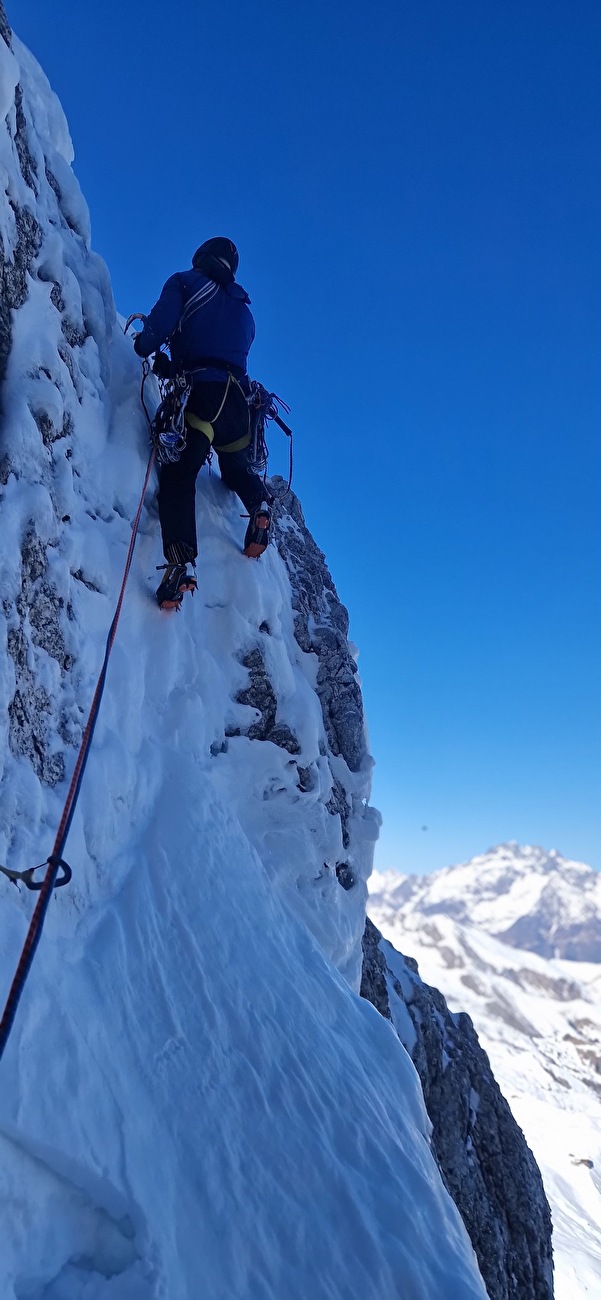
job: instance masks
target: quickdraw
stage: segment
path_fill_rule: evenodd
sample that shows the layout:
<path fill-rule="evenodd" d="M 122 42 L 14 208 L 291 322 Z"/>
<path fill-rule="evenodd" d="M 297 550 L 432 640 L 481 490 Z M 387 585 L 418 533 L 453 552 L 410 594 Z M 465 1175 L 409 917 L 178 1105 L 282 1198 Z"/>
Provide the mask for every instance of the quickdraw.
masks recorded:
<path fill-rule="evenodd" d="M 176 378 L 160 382 L 162 400 L 150 425 L 151 441 L 156 453 L 156 459 L 159 464 L 173 463 L 178 462 L 186 444 L 185 409 L 192 385 L 181 375 Z"/>
<path fill-rule="evenodd" d="M 17 871 L 0 864 L 0 870 L 16 887 L 21 881 L 29 890 L 41 892 L 45 881 L 34 881 L 33 876 L 36 871 L 48 866 L 57 866 L 63 870 L 63 875 L 54 879 L 53 889 L 69 883 L 72 877 L 72 871 L 69 865 L 61 858 L 50 856 L 45 862 L 24 871 Z"/>

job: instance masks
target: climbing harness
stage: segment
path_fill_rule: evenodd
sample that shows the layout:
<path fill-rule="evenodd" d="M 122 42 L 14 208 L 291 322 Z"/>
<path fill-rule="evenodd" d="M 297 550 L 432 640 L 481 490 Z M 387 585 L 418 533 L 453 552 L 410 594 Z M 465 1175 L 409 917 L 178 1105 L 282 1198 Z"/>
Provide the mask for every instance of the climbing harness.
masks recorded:
<path fill-rule="evenodd" d="M 209 421 L 198 416 L 193 412 L 188 412 L 185 417 L 188 424 L 192 427 L 203 433 L 211 445 L 211 452 L 215 436 L 215 424 L 219 419 L 225 407 L 232 383 L 236 384 L 242 391 L 239 381 L 228 370 L 224 393 L 216 413 Z M 242 449 L 249 444 L 250 435 L 248 432 L 236 442 L 217 448 L 219 452 L 232 452 Z M 184 375 L 189 385 L 189 392 L 193 388 L 194 377 L 205 369 L 212 368 L 207 366 L 198 368 L 191 372 L 185 371 Z M 244 401 L 247 397 L 243 392 Z"/>
<path fill-rule="evenodd" d="M 204 358 L 191 370 L 187 370 L 167 379 L 156 371 L 162 399 L 153 419 L 149 416 L 144 400 L 144 386 L 150 370 L 149 362 L 144 359 L 141 398 L 150 428 L 151 440 L 158 464 L 177 463 L 186 445 L 186 423 L 203 433 L 212 445 L 215 435 L 214 425 L 222 414 L 232 383 L 239 388 L 249 409 L 248 432 L 235 442 L 218 449 L 221 454 L 233 453 L 249 445 L 249 464 L 266 483 L 269 450 L 266 442 L 265 429 L 267 420 L 275 422 L 289 439 L 289 471 L 287 485 L 282 493 L 274 494 L 282 501 L 290 492 L 293 473 L 293 432 L 280 415 L 280 408 L 289 414 L 290 407 L 274 393 L 270 393 L 259 381 L 250 380 L 250 393 L 246 392 L 237 376 L 230 371 L 226 362 L 215 358 Z M 209 422 L 190 412 L 186 415 L 186 406 L 197 376 L 208 371 L 221 372 L 227 377 L 223 397 L 216 414 Z M 125 334 L 134 320 L 146 321 L 142 314 L 132 314 L 125 325 Z M 181 329 L 182 317 L 177 326 Z"/>
<path fill-rule="evenodd" d="M 42 881 L 33 881 L 33 874 L 38 868 L 31 868 L 24 872 L 17 872 L 5 867 L 0 869 L 17 887 L 21 880 L 28 888 L 39 892 L 39 897 L 34 910 L 0 1024 L 0 1060 L 3 1054 L 15 1017 L 18 1006 L 41 936 L 48 905 L 55 887 L 66 884 L 71 878 L 71 869 L 62 857 L 77 803 L 104 690 L 109 660 L 115 639 L 131 565 L 146 493 L 156 454 L 153 446 L 148 462 L 138 507 L 132 526 L 132 533 L 125 564 L 120 591 L 107 638 L 104 657 L 81 742 L 71 781 L 51 855 L 42 866 L 46 866 L 46 873 Z M 144 379 L 142 389 L 142 403 L 146 412 L 143 396 Z"/>

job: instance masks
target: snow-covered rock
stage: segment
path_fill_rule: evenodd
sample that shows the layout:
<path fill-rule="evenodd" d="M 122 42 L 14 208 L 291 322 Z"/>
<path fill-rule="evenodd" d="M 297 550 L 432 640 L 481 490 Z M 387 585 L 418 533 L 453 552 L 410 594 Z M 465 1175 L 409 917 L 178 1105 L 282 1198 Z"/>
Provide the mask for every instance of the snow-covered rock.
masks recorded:
<path fill-rule="evenodd" d="M 0 1294 L 3 1300 L 317 1300 L 485 1300 L 485 1290 L 467 1234 L 434 1160 L 419 1079 L 392 1027 L 358 994 L 366 889 L 378 819 L 368 804 L 370 768 L 352 649 L 346 643 L 346 616 L 307 542 L 297 503 L 280 515 L 276 546 L 255 565 L 242 557 L 240 506 L 215 478 L 199 487 L 199 592 L 178 618 L 164 619 L 152 598 L 160 558 L 154 489 L 149 494 L 94 742 L 67 847 L 74 882 L 54 895 L 33 969 L 2 1061 Z M 0 514 L 2 522 L 0 656 L 0 860 L 19 870 L 41 861 L 51 848 L 103 653 L 148 454 L 139 394 L 140 366 L 119 327 L 106 268 L 90 249 L 88 212 L 70 168 L 71 147 L 62 111 L 34 59 L 12 37 L 0 2 L 1 175 Z M 0 983 L 8 991 L 32 909 L 32 898 L 0 876 Z"/>

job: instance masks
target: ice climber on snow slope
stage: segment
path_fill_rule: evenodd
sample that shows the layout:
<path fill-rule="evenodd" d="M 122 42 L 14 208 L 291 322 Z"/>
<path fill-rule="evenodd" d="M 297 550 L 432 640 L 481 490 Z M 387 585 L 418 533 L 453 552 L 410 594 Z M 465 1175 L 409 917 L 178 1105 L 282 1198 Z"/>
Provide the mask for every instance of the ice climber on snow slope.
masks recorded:
<path fill-rule="evenodd" d="M 244 546 L 245 555 L 257 557 L 266 549 L 270 519 L 266 490 L 251 461 L 251 412 L 248 402 L 252 390 L 247 372 L 247 357 L 256 331 L 247 293 L 235 280 L 239 257 L 235 246 L 230 239 L 218 237 L 205 241 L 194 254 L 191 270 L 171 275 L 133 344 L 138 355 L 145 358 L 156 352 L 155 371 L 162 377 L 183 373 L 192 385 L 185 409 L 185 446 L 177 462 L 161 465 L 158 500 L 164 554 L 167 564 L 156 596 L 161 609 L 179 608 L 185 591 L 194 591 L 197 579 L 187 568 L 196 561 L 195 481 L 212 448 L 217 453 L 222 481 L 239 495 L 250 516 Z M 158 349 L 168 341 L 172 362 Z"/>

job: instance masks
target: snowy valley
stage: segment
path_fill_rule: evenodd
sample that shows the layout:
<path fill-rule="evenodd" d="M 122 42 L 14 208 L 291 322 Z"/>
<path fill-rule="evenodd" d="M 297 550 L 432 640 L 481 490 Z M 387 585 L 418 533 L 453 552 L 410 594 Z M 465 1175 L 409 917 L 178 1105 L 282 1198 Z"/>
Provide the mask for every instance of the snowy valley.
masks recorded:
<path fill-rule="evenodd" d="M 584 864 L 568 861 L 558 853 L 508 843 L 463 864 L 425 876 L 400 876 L 392 871 L 371 877 L 368 913 L 393 948 L 417 960 L 421 977 L 442 991 L 453 1013 L 468 1012 L 503 1092 L 538 1161 L 552 1210 L 556 1300 L 579 1300 L 601 1294 L 601 967 L 595 958 L 601 925 L 600 875 Z M 400 959 L 383 945 L 392 965 Z"/>
<path fill-rule="evenodd" d="M 199 484 L 199 591 L 178 617 L 161 616 L 152 597 L 160 555 L 154 483 L 148 495 L 94 743 L 66 850 L 74 880 L 52 898 L 43 938 L 1 1063 L 0 1200 L 4 1230 L 0 1267 L 0 1300 L 393 1300 L 486 1300 L 487 1291 L 465 1224 L 490 1271 L 489 1300 L 552 1300 L 548 1213 L 537 1170 L 472 1034 L 455 1044 L 460 1071 L 446 1071 L 451 1024 L 435 1042 L 428 1030 L 445 1019 L 413 971 L 410 994 L 425 1019 L 408 1020 L 396 1004 L 392 1022 L 360 995 L 367 886 L 380 819 L 369 803 L 371 766 L 348 618 L 294 496 L 280 506 L 274 544 L 257 564 L 242 556 L 240 505 L 214 476 Z M 64 114 L 40 67 L 13 34 L 0 2 L 1 311 L 0 315 L 1 725 L 0 862 L 21 871 L 45 859 L 52 845 L 104 651 L 148 457 L 147 427 L 139 400 L 140 366 L 118 320 L 107 269 L 91 249 L 89 215 L 71 168 L 72 149 Z M 0 983 L 8 993 L 33 907 L 32 896 L 0 875 Z M 487 1095 L 487 1134 L 501 1135 L 492 1176 L 477 1159 L 480 1120 L 472 1076 Z M 432 1135 L 442 1120 L 462 1166 L 457 1190 Z M 429 1116 L 411 1054 L 420 1057 L 423 1087 L 438 1095 L 436 1117 Z"/>

